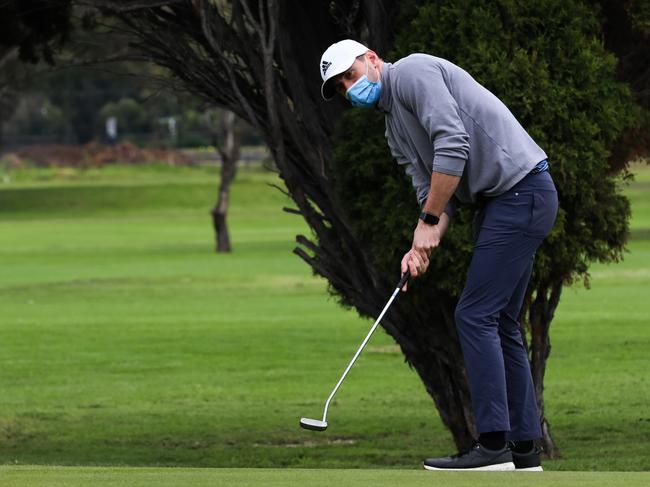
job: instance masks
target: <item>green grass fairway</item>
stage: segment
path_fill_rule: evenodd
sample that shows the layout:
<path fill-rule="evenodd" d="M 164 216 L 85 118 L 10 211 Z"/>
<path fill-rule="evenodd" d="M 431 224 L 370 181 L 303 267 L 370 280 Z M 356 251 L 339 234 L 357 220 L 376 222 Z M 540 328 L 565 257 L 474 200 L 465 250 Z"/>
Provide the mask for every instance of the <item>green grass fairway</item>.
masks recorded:
<path fill-rule="evenodd" d="M 69 169 L 25 170 L 12 173 L 10 183 L 0 184 L 0 466 L 0 487 L 23 478 L 23 485 L 80 485 L 84 483 L 170 485 L 178 475 L 188 484 L 250 485 L 261 480 L 271 485 L 337 485 L 339 474 L 348 485 L 389 485 L 395 475 L 415 485 L 434 480 L 417 469 L 424 457 L 452 453 L 454 446 L 423 387 L 388 336 L 377 332 L 338 394 L 329 414 L 330 427 L 323 434 L 299 429 L 300 416 L 320 417 L 325 399 L 372 323 L 329 298 L 324 280 L 314 277 L 307 265 L 291 253 L 296 233 L 310 233 L 300 217 L 280 211 L 292 203 L 268 183 L 279 183 L 275 175 L 256 169 L 242 170 L 233 188 L 230 218 L 234 253 L 215 255 L 209 212 L 216 194 L 216 169 L 137 166 L 78 171 Z M 563 458 L 544 463 L 547 470 L 650 471 L 650 169 L 643 165 L 636 182 L 626 190 L 633 201 L 632 237 L 624 263 L 592 266 L 592 289 L 577 286 L 565 290 L 551 332 L 553 346 L 546 378 L 546 410 Z M 60 469 L 20 468 L 12 465 L 123 467 L 302 467 L 305 471 Z M 650 483 L 648 476 L 545 474 L 544 482 L 608 485 L 620 479 Z M 434 477 L 470 483 L 481 477 Z M 509 476 L 499 476 L 499 485 L 508 485 Z"/>
<path fill-rule="evenodd" d="M 633 487 L 647 487 L 650 482 L 650 473 L 624 472 L 591 472 L 499 473 L 466 473 L 444 472 L 436 473 L 419 470 L 388 470 L 292 469 L 242 469 L 130 468 L 83 468 L 5 467 L 0 469 L 0 482 L 7 487 L 84 487 L 92 484 L 104 487 L 152 487 L 202 486 L 211 487 L 219 486 L 236 487 L 262 486 L 271 487 L 365 487 L 392 487 L 396 486 L 427 487 L 434 485 L 438 487 L 519 487 L 523 485 L 531 487 L 614 487 L 618 486 Z"/>

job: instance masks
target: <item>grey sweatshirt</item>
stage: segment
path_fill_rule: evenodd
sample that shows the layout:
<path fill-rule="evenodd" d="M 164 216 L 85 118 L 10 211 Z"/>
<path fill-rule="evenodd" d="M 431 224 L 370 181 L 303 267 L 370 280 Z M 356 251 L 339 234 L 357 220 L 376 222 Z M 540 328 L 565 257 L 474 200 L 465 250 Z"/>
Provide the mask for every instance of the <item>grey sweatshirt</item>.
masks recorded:
<path fill-rule="evenodd" d="M 517 183 L 547 156 L 528 134 L 505 105 L 461 68 L 446 60 L 425 54 L 413 54 L 394 63 L 385 63 L 381 74 L 382 91 L 377 107 L 385 113 L 386 136 L 392 155 L 412 179 L 421 206 L 428 196 L 432 171 L 462 177 L 454 195 L 458 203 L 474 203 L 478 195 L 493 197 L 505 192 Z M 456 204 L 453 198 L 445 211 L 450 217 Z"/>

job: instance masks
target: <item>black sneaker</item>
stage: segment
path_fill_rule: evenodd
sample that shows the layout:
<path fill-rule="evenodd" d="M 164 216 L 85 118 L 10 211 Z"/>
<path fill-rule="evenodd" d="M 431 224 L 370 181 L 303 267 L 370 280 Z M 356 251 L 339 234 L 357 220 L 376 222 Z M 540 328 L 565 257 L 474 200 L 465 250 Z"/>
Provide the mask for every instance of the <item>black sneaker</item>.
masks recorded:
<path fill-rule="evenodd" d="M 515 469 L 512 457 L 510 450 L 506 447 L 500 450 L 490 450 L 477 443 L 467 452 L 447 457 L 426 459 L 423 463 L 423 467 L 428 470 L 461 470 L 466 471 L 470 470 L 481 471 L 510 471 Z"/>
<path fill-rule="evenodd" d="M 529 452 L 525 453 L 518 453 L 511 450 L 514 466 L 517 471 L 543 471 L 540 460 L 539 451 L 534 446 Z M 513 447 L 510 445 L 511 449 Z"/>

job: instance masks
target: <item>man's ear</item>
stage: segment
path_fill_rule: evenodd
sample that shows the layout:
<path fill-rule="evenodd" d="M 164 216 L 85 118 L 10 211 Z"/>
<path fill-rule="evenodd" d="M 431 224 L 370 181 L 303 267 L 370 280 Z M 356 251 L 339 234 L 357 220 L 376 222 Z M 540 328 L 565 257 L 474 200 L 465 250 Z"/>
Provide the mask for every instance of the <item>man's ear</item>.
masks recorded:
<path fill-rule="evenodd" d="M 366 54 L 367 57 L 370 62 L 374 65 L 376 65 L 379 59 L 380 59 L 378 55 L 373 51 L 372 50 L 368 50 Z"/>

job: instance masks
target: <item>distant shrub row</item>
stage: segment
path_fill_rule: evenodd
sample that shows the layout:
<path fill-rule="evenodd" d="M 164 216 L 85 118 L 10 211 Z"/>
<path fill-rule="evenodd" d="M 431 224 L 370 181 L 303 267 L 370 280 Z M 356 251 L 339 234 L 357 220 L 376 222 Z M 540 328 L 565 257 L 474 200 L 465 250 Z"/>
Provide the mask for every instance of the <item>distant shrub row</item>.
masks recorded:
<path fill-rule="evenodd" d="M 173 165 L 187 165 L 192 163 L 192 159 L 182 152 L 177 150 L 159 149 L 146 149 L 140 148 L 130 143 L 122 143 L 112 146 L 107 146 L 92 142 L 82 146 L 57 144 L 36 146 L 22 148 L 11 154 L 7 158 L 12 166 L 16 168 L 32 165 L 40 167 L 99 167 L 110 164 L 137 164 L 161 162 Z"/>

